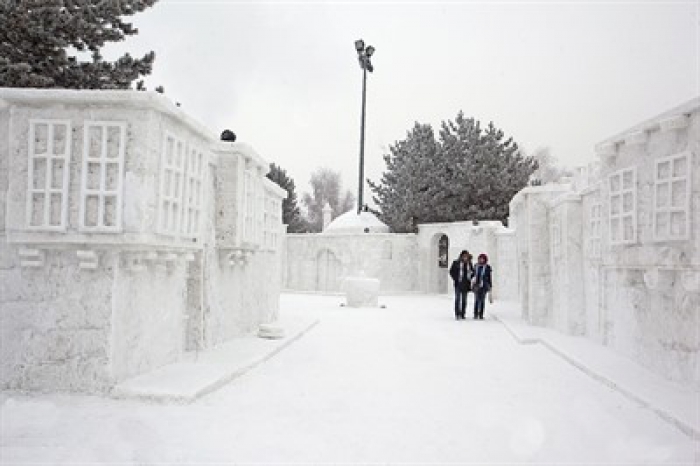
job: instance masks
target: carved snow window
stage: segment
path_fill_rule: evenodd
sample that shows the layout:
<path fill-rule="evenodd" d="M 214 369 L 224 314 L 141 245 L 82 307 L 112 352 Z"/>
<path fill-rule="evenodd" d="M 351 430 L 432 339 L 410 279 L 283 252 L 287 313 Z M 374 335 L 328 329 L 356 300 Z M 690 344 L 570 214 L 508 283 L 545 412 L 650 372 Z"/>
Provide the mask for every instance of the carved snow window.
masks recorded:
<path fill-rule="evenodd" d="M 182 230 L 184 236 L 190 237 L 195 237 L 199 234 L 202 208 L 202 194 L 204 166 L 205 160 L 204 154 L 201 150 L 190 147 L 187 152 L 186 169 L 184 175 L 185 183 Z"/>
<path fill-rule="evenodd" d="M 602 221 L 602 207 L 601 203 L 595 203 L 590 206 L 589 215 L 589 237 L 588 241 L 589 249 L 589 256 L 596 258 L 601 256 Z"/>
<path fill-rule="evenodd" d="M 633 168 L 621 170 L 610 175 L 609 180 L 609 220 L 610 242 L 613 244 L 626 244 L 635 243 L 637 236 L 636 218 L 637 214 L 636 185 L 636 170 Z"/>
<path fill-rule="evenodd" d="M 269 248 L 274 249 L 276 246 L 276 221 L 277 219 L 275 214 L 276 202 L 274 198 L 268 197 L 266 201 L 265 218 L 265 245 Z"/>
<path fill-rule="evenodd" d="M 653 219 L 654 239 L 658 241 L 679 240 L 687 240 L 690 236 L 690 204 L 691 188 L 690 177 L 691 163 L 690 152 L 663 158 L 658 160 L 655 165 L 654 200 L 654 214 Z"/>
<path fill-rule="evenodd" d="M 276 222 L 279 220 L 275 213 L 275 210 L 277 203 L 275 199 L 270 197 L 266 197 L 264 219 L 264 232 L 263 239 L 265 247 L 273 250 L 277 246 L 276 227 Z"/>
<path fill-rule="evenodd" d="M 270 243 L 271 248 L 276 249 L 278 245 L 280 227 L 281 223 L 282 208 L 280 200 L 272 199 L 271 202 L 271 210 L 269 218 L 270 222 L 269 231 L 270 232 L 271 244 Z"/>
<path fill-rule="evenodd" d="M 80 216 L 79 225 L 81 230 L 93 232 L 119 232 L 122 227 L 122 211 L 123 177 L 126 140 L 126 122 L 86 121 L 84 128 L 80 210 Z"/>
<path fill-rule="evenodd" d="M 253 242 L 255 233 L 254 231 L 255 225 L 255 195 L 254 176 L 253 171 L 249 169 L 245 171 L 244 188 L 244 206 L 245 210 L 244 223 L 244 237 L 246 241 Z"/>
<path fill-rule="evenodd" d="M 265 193 L 262 184 L 257 184 L 256 195 L 255 225 L 255 241 L 259 244 L 263 242 L 264 230 L 265 230 L 264 217 L 266 211 L 265 198 Z"/>
<path fill-rule="evenodd" d="M 71 154 L 71 123 L 66 120 L 30 120 L 29 125 L 28 157 L 27 222 L 27 227 L 32 230 L 65 231 L 67 219 L 70 162 Z"/>
<path fill-rule="evenodd" d="M 182 216 L 183 212 L 186 151 L 185 143 L 171 134 L 166 134 L 164 141 L 161 164 L 160 199 L 159 230 L 163 234 L 175 236 L 182 232 Z"/>
<path fill-rule="evenodd" d="M 271 206 L 270 208 L 271 201 L 267 199 L 265 204 L 264 219 L 264 225 L 263 240 L 263 244 L 265 248 L 271 248 L 272 244 L 271 231 Z"/>

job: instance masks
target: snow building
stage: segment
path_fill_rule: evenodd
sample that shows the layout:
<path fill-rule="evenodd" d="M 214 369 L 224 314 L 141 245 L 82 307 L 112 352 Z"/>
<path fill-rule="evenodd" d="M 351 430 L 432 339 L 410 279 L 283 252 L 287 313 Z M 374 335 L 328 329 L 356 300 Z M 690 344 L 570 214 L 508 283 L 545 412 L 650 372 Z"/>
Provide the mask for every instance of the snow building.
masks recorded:
<path fill-rule="evenodd" d="M 185 352 L 211 347 L 274 320 L 278 310 L 284 230 L 281 220 L 281 202 L 287 193 L 266 178 L 268 163 L 246 144 L 222 142 L 161 94 L 129 91 L 30 90 L 0 88 L 0 342 L 0 388 L 103 391 L 124 380 L 179 360 Z"/>
<path fill-rule="evenodd" d="M 529 187 L 518 193 L 510 203 L 511 226 L 516 230 L 520 301 L 523 318 L 534 325 L 551 327 L 568 334 L 588 337 L 635 360 L 667 378 L 700 388 L 700 133 L 700 97 L 606 139 L 597 146 L 597 162 L 578 170 L 571 184 Z"/>

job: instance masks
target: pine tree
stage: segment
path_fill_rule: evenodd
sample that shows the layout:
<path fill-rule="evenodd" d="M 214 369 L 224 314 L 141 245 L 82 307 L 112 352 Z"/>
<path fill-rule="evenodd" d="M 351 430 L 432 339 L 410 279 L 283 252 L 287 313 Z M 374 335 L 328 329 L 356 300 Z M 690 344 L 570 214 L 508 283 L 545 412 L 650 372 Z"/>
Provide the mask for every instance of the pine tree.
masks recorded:
<path fill-rule="evenodd" d="M 479 122 L 472 118 L 466 118 L 461 111 L 453 121 L 443 122 L 437 142 L 430 126 L 417 123 L 404 140 L 398 141 L 390 147 L 390 153 L 384 157 L 387 167 L 379 183 L 368 182 L 375 195 L 374 200 L 379 207 L 382 220 L 398 232 L 414 231 L 415 223 L 447 222 L 465 220 L 507 220 L 509 202 L 518 191 L 527 185 L 528 178 L 538 166 L 533 158 L 523 156 L 512 138 L 506 139 L 504 133 L 491 123 L 484 130 Z"/>
<path fill-rule="evenodd" d="M 439 162 L 438 153 L 439 149 L 431 125 L 415 123 L 413 129 L 407 133 L 407 137 L 389 147 L 389 154 L 383 156 L 387 167 L 378 184 L 368 180 L 370 188 L 374 193 L 374 202 L 381 208 L 380 218 L 396 232 L 406 232 L 415 231 L 416 222 L 428 223 L 438 221 L 431 200 L 435 185 L 440 182 L 433 177 L 439 173 L 434 164 Z"/>
<path fill-rule="evenodd" d="M 0 4 L 0 87 L 24 87 L 90 89 L 127 89 L 141 76 L 150 74 L 155 57 L 154 53 L 150 52 L 140 59 L 133 57 L 127 53 L 113 62 L 105 61 L 99 51 L 106 43 L 124 40 L 126 36 L 137 34 L 138 30 L 122 18 L 142 11 L 154 5 L 157 0 L 3 0 Z M 69 55 L 70 50 L 91 53 L 91 61 L 80 61 L 78 57 Z"/>
<path fill-rule="evenodd" d="M 312 192 L 303 194 L 302 200 L 307 210 L 307 222 L 311 232 L 320 232 L 323 228 L 323 208 L 327 201 L 332 209 L 332 219 L 352 209 L 355 203 L 355 196 L 347 189 L 341 198 L 341 173 L 327 168 L 318 168 L 311 176 L 310 184 L 312 188 Z"/>
<path fill-rule="evenodd" d="M 291 233 L 303 233 L 307 231 L 308 227 L 305 221 L 302 217 L 298 206 L 294 180 L 290 177 L 284 169 L 272 163 L 267 177 L 281 187 L 287 191 L 287 196 L 283 201 L 282 205 L 283 213 L 282 217 L 284 224 L 288 225 L 287 231 Z"/>

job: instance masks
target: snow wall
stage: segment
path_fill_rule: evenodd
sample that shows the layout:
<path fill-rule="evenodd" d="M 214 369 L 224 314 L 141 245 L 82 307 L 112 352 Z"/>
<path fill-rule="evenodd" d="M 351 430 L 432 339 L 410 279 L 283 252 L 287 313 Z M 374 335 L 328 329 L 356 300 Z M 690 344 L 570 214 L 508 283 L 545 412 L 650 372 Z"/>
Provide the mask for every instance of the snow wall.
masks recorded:
<path fill-rule="evenodd" d="M 481 253 L 488 253 L 494 272 L 494 296 L 500 299 L 517 300 L 518 279 L 515 257 L 515 232 L 504 227 L 501 222 L 495 221 L 420 224 L 416 234 L 345 232 L 341 234 L 287 234 L 286 242 L 285 286 L 287 290 L 328 293 L 339 293 L 345 290 L 343 286 L 345 278 L 360 276 L 380 279 L 380 293 L 402 293 L 413 292 L 436 293 L 452 293 L 452 282 L 448 275 L 450 263 L 457 258 L 462 250 L 469 250 L 475 257 Z M 441 251 L 440 240 L 443 236 L 447 238 L 445 251 Z M 441 261 L 440 252 L 445 254 Z"/>

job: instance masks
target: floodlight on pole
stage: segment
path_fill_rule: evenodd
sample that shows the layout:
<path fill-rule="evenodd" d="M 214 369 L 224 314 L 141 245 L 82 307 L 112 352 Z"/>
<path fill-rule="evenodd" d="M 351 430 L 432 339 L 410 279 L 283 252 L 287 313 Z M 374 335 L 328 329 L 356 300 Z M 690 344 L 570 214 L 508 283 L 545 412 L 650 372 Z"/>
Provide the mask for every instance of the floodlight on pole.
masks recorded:
<path fill-rule="evenodd" d="M 375 53 L 375 49 L 372 45 L 365 47 L 365 42 L 362 39 L 355 41 L 355 47 L 358 54 L 358 60 L 363 72 L 362 99 L 361 124 L 360 145 L 359 171 L 358 192 L 358 216 L 363 208 L 364 168 L 364 149 L 365 131 L 366 109 L 366 93 L 367 71 L 373 72 L 373 66 L 369 58 Z"/>

